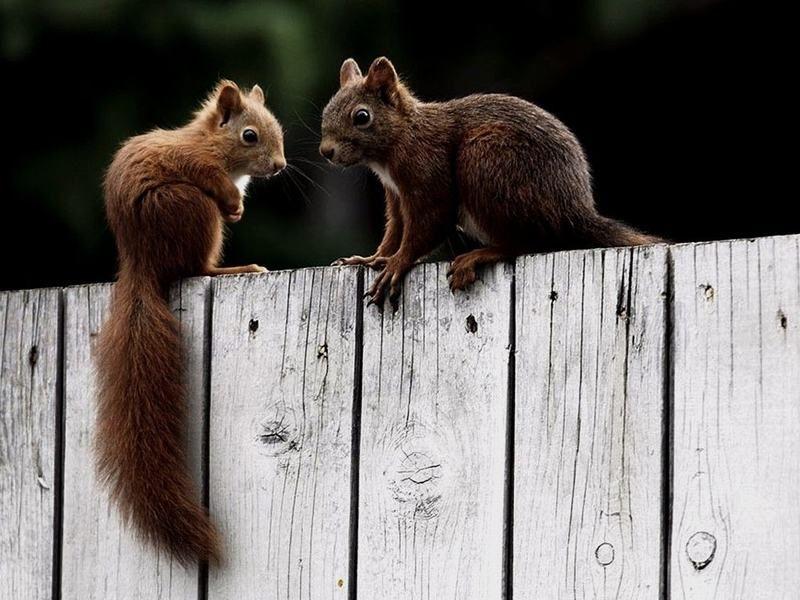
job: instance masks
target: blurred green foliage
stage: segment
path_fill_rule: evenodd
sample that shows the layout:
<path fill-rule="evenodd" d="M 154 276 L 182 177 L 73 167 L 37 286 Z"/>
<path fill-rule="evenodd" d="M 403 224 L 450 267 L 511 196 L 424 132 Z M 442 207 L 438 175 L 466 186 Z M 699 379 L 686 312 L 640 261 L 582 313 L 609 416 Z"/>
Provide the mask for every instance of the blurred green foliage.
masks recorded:
<path fill-rule="evenodd" d="M 345 11 L 339 2 L 246 1 L 242 2 L 161 2 L 125 0 L 95 0 L 36 2 L 8 0 L 0 4 L 0 46 L 5 81 L 14 81 L 15 95 L 25 90 L 26 113 L 36 117 L 11 124 L 17 150 L 4 176 L 7 195 L 15 197 L 21 219 L 49 220 L 59 228 L 57 238 L 68 243 L 63 252 L 76 260 L 50 276 L 54 283 L 112 276 L 114 252 L 104 222 L 100 186 L 103 170 L 118 145 L 128 137 L 156 126 L 171 127 L 182 125 L 217 79 L 225 76 L 247 86 L 258 83 L 268 91 L 268 104 L 287 128 L 287 153 L 291 159 L 316 160 L 316 130 L 320 103 L 334 88 L 339 61 L 352 27 L 352 15 L 364 10 L 379 19 L 381 14 L 366 3 L 355 3 Z M 309 183 L 310 175 L 294 174 L 291 180 L 253 186 L 246 220 L 234 230 L 230 253 L 276 266 L 310 264 L 330 257 L 326 242 L 335 237 L 311 221 L 301 198 L 318 203 L 320 184 Z M 316 236 L 317 244 L 297 243 L 311 233 Z M 303 172 L 315 170 L 310 164 L 294 160 Z M 355 228 L 348 242 L 360 239 Z M 31 136 L 34 127 L 47 134 Z"/>
<path fill-rule="evenodd" d="M 553 0 L 531 3 L 498 2 L 480 6 L 395 0 L 269 0 L 158 2 L 151 0 L 2 0 L 0 7 L 0 58 L 8 156 L 2 165 L 2 183 L 10 228 L 0 243 L 0 252 L 20 258 L 3 272 L 0 288 L 41 286 L 112 278 L 115 260 L 113 242 L 104 222 L 100 185 L 104 168 L 122 140 L 151 128 L 181 126 L 218 78 L 228 77 L 247 87 L 258 82 L 268 93 L 268 105 L 285 126 L 287 155 L 293 171 L 251 188 L 244 220 L 233 227 L 226 262 L 259 262 L 271 268 L 326 264 L 339 255 L 370 251 L 381 233 L 382 195 L 378 184 L 361 170 L 338 171 L 323 164 L 317 154 L 319 114 L 336 87 L 342 59 L 354 55 L 365 69 L 375 56 L 388 55 L 424 98 L 444 98 L 479 91 L 503 91 L 523 95 L 554 111 L 578 132 L 595 164 L 601 206 L 607 197 L 621 200 L 607 205 L 633 222 L 659 224 L 665 219 L 656 202 L 648 208 L 633 200 L 641 197 L 629 165 L 617 167 L 622 158 L 638 161 L 638 145 L 650 143 L 657 159 L 660 147 L 646 128 L 658 125 L 651 109 L 660 102 L 674 104 L 677 91 L 685 89 L 672 72 L 675 50 L 690 35 L 702 44 L 707 32 L 691 24 L 724 22 L 712 11 L 726 3 L 683 0 Z M 681 57 L 689 73 L 696 62 L 698 82 L 708 67 L 695 55 Z M 668 136 L 674 126 L 666 122 L 659 134 Z M 640 169 L 642 178 L 659 175 Z M 678 23 L 674 32 L 663 24 Z"/>

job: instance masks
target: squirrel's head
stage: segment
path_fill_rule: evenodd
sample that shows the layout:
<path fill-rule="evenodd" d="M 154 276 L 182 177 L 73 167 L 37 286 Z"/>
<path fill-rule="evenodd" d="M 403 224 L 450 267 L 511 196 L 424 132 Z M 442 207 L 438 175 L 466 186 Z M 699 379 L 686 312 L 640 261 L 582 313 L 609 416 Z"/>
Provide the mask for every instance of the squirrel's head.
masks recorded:
<path fill-rule="evenodd" d="M 319 152 L 331 162 L 345 166 L 362 162 L 379 161 L 385 158 L 398 136 L 406 127 L 414 106 L 414 98 L 400 80 L 391 62 L 385 56 L 374 60 L 364 77 L 355 60 L 348 58 L 342 65 L 340 71 L 340 88 L 322 112 L 322 138 Z"/>
<path fill-rule="evenodd" d="M 265 106 L 265 94 L 258 84 L 248 91 L 242 91 L 233 81 L 221 80 L 209 96 L 199 113 L 199 118 L 205 128 L 215 137 L 215 146 L 222 154 L 229 173 L 234 177 L 245 175 L 264 177 L 276 174 L 286 166 L 283 142 L 283 129 L 275 117 Z"/>

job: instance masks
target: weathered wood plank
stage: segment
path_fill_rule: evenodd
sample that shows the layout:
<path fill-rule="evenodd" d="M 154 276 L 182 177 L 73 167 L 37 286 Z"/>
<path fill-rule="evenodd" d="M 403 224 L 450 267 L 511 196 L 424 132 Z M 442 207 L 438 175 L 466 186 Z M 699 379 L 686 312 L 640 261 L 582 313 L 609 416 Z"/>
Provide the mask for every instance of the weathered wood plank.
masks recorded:
<path fill-rule="evenodd" d="M 214 288 L 210 453 L 210 504 L 213 517 L 220 525 L 225 544 L 226 565 L 209 573 L 209 599 L 315 600 L 348 597 L 352 412 L 357 310 L 357 269 L 312 269 L 255 276 L 218 278 Z"/>
<path fill-rule="evenodd" d="M 391 600 L 450 598 L 501 599 L 503 587 L 504 504 L 512 268 L 502 265 L 487 269 L 469 292 L 452 295 L 446 283 L 446 264 L 424 264 L 414 269 L 405 280 L 400 310 L 394 314 L 388 304 L 384 313 L 371 306 L 364 311 L 363 398 L 361 439 L 358 562 L 358 597 Z"/>
<path fill-rule="evenodd" d="M 55 486 L 55 448 L 59 361 L 59 290 L 47 290 L 0 293 L 0 598 L 37 600 L 51 597 L 53 581 Z"/>
<path fill-rule="evenodd" d="M 536 598 L 659 598 L 661 550 L 662 420 L 664 397 L 666 320 L 666 248 L 660 247 L 560 253 L 520 258 L 517 262 L 515 472 L 513 581 L 515 589 Z"/>
<path fill-rule="evenodd" d="M 111 289 L 110 284 L 69 288 L 65 292 L 65 341 L 66 361 L 64 529 L 62 595 L 64 599 L 96 600 L 146 598 L 195 600 L 199 595 L 198 567 L 183 568 L 176 562 L 139 542 L 132 531 L 122 524 L 115 506 L 110 503 L 106 489 L 95 479 L 93 444 L 95 429 L 95 389 L 93 358 L 94 341 L 106 315 Z M 188 433 L 190 462 L 199 483 L 205 413 L 208 292 L 209 279 L 191 279 L 176 285 L 172 294 L 172 307 L 181 322 L 185 356 L 189 412 Z"/>
<path fill-rule="evenodd" d="M 674 492 L 671 567 L 672 598 L 704 599 L 709 598 L 798 598 L 800 572 L 795 563 L 800 554 L 800 432 L 800 253 L 797 236 L 682 246 L 673 249 L 675 291 L 674 314 Z"/>

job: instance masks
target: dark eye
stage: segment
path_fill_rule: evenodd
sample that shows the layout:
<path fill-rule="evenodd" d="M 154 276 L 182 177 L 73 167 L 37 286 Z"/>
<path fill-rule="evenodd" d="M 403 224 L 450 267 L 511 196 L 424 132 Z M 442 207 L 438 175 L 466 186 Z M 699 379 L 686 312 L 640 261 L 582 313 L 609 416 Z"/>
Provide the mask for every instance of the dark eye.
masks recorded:
<path fill-rule="evenodd" d="M 357 127 L 365 127 L 369 125 L 371 121 L 371 115 L 368 110 L 360 107 L 353 115 L 353 124 Z"/>
<path fill-rule="evenodd" d="M 258 139 L 258 135 L 255 130 L 251 129 L 252 128 L 248 128 L 243 130 L 242 134 L 242 140 L 247 144 L 253 144 L 257 143 Z"/>

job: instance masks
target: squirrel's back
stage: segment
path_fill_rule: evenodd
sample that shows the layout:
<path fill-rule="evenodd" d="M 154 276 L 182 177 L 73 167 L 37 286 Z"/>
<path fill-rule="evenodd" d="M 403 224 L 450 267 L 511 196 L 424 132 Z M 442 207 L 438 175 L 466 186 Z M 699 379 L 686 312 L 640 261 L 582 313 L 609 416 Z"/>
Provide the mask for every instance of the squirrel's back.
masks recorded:
<path fill-rule="evenodd" d="M 147 192 L 169 183 L 177 183 L 174 171 L 167 168 L 169 156 L 179 156 L 181 152 L 180 143 L 182 132 L 156 129 L 149 132 L 135 136 L 127 140 L 116 152 L 105 174 L 103 185 L 107 216 L 113 230 L 121 224 L 120 219 L 129 218 L 132 207 Z"/>

